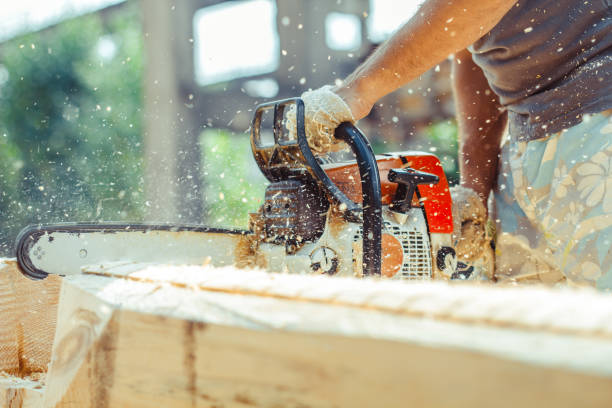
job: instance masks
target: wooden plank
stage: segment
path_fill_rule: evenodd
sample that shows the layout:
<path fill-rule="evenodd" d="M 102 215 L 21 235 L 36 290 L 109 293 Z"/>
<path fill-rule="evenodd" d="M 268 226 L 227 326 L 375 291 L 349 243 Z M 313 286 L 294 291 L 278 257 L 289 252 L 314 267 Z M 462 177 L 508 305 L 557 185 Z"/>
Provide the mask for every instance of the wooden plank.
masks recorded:
<path fill-rule="evenodd" d="M 0 371 L 21 376 L 45 372 L 50 359 L 51 346 L 54 335 L 61 278 L 52 276 L 42 281 L 33 281 L 23 276 L 17 269 L 16 261 L 11 259 L 0 259 L 0 326 Z"/>
<path fill-rule="evenodd" d="M 44 379 L 51 356 L 51 347 L 54 336 L 60 283 L 60 277 L 51 277 L 43 281 L 36 282 L 25 278 L 18 270 L 14 259 L 0 259 L 0 406 L 14 408 L 38 407 L 42 403 Z"/>
<path fill-rule="evenodd" d="M 438 407 L 519 406 L 530 407 L 609 406 L 612 399 L 612 298 L 590 290 L 496 287 L 434 283 L 412 284 L 397 282 L 269 274 L 257 271 L 150 265 L 120 265 L 109 267 L 88 268 L 88 274 L 64 280 L 57 331 L 44 406 L 123 406 L 324 407 L 419 406 Z"/>

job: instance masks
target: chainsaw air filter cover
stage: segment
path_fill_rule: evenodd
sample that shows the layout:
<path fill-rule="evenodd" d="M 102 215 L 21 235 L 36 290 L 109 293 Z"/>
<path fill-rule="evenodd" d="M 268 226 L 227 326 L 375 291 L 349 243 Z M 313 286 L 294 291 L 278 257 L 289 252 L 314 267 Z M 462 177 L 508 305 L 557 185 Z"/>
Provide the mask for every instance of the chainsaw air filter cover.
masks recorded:
<path fill-rule="evenodd" d="M 319 187 L 313 181 L 291 180 L 270 183 L 266 190 L 263 211 L 265 241 L 280 244 L 297 245 L 319 239 L 325 229 L 326 214 L 329 204 Z"/>

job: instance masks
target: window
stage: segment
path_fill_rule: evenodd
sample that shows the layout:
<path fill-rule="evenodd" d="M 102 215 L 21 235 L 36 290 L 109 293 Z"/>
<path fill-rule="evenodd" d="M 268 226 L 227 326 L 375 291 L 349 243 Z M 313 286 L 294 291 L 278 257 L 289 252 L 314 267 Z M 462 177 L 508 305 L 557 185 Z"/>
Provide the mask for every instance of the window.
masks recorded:
<path fill-rule="evenodd" d="M 248 96 L 256 98 L 272 98 L 278 95 L 279 90 L 279 86 L 278 82 L 274 79 L 270 78 L 262 78 L 264 79 L 252 80 L 248 80 L 243 84 L 243 88 Z"/>
<path fill-rule="evenodd" d="M 370 0 L 370 15 L 368 19 L 368 36 L 371 41 L 376 43 L 383 41 L 412 17 L 417 11 L 424 0 L 396 1 L 398 0 Z"/>
<path fill-rule="evenodd" d="M 194 16 L 194 34 L 195 40 L 194 59 L 196 80 L 201 86 L 231 80 L 237 78 L 256 75 L 271 72 L 278 68 L 280 49 L 278 34 L 276 27 L 276 9 L 275 2 L 271 0 L 248 0 L 221 4 L 198 10 Z"/>
<path fill-rule="evenodd" d="M 352 14 L 338 13 L 334 12 L 327 15 L 325 23 L 326 44 L 330 49 L 337 50 L 355 50 L 359 48 L 361 44 L 361 23 L 358 16 Z"/>

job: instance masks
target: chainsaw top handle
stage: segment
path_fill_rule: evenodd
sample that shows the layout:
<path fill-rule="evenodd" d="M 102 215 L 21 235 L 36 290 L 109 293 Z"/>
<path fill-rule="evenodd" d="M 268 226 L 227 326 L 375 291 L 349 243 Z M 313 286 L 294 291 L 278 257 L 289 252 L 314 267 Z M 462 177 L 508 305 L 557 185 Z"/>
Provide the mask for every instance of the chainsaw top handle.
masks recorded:
<path fill-rule="evenodd" d="M 256 108 L 251 128 L 251 145 L 254 157 L 262 172 L 269 181 L 274 182 L 291 179 L 302 178 L 306 175 L 310 175 L 324 191 L 330 200 L 335 201 L 340 209 L 344 211 L 350 221 L 363 221 L 363 275 L 380 275 L 381 260 L 382 202 L 379 172 L 375 156 L 365 136 L 356 126 L 347 122 L 341 124 L 335 131 L 335 137 L 347 143 L 355 155 L 361 179 L 363 207 L 349 199 L 330 179 L 320 165 L 308 144 L 305 131 L 304 102 L 299 98 L 292 98 L 261 104 Z M 266 145 L 262 142 L 261 127 L 263 113 L 274 109 L 273 128 L 273 143 Z M 296 109 L 297 140 L 291 138 L 284 128 L 284 112 L 286 107 L 294 104 Z"/>

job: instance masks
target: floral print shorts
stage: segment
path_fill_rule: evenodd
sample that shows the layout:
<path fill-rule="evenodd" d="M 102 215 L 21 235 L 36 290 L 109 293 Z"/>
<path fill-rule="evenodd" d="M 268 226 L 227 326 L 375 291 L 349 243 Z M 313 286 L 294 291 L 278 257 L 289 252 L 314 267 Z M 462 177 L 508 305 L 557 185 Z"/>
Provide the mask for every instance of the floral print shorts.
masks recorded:
<path fill-rule="evenodd" d="M 495 193 L 496 253 L 496 277 L 498 281 L 529 281 L 547 283 L 565 283 L 594 286 L 606 290 L 612 290 L 612 118 L 608 112 L 585 117 L 582 123 L 567 130 L 548 137 L 527 142 L 520 142 L 507 138 L 502 147 L 497 184 Z"/>

